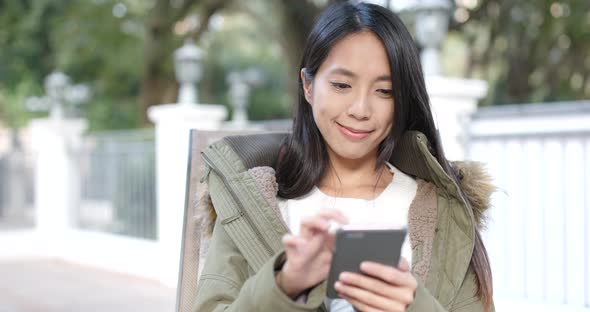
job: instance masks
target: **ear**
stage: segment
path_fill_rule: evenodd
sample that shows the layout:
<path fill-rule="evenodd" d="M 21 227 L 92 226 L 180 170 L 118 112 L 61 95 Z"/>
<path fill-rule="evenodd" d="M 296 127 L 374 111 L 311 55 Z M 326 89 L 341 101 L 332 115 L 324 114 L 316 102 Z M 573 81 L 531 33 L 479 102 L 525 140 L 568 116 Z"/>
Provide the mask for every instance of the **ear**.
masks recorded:
<path fill-rule="evenodd" d="M 312 82 L 308 79 L 307 79 L 305 74 L 306 70 L 306 68 L 302 68 L 300 74 L 301 80 L 303 85 L 303 89 L 305 98 L 310 105 L 312 102 L 312 95 L 311 97 L 312 91 Z"/>

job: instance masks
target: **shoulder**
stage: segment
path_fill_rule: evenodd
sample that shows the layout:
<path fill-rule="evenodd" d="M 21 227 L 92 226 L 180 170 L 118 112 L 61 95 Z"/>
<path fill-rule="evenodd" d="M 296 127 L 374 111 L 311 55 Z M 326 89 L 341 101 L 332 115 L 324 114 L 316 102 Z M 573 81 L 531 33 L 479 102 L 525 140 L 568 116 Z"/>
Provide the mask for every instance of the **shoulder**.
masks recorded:
<path fill-rule="evenodd" d="M 237 157 L 246 169 L 250 169 L 256 167 L 266 166 L 275 167 L 279 152 L 284 143 L 290 135 L 287 133 L 280 133 L 267 133 L 244 135 L 235 135 L 227 136 L 209 145 L 207 149 L 210 149 L 222 151 L 221 157 Z"/>

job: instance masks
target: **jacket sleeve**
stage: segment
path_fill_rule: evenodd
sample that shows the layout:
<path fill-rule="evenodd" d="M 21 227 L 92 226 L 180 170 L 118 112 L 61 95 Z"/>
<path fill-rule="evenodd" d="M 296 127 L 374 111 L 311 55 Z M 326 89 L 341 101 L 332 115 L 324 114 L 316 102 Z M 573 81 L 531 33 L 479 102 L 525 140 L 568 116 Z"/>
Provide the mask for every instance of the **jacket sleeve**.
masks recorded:
<path fill-rule="evenodd" d="M 408 307 L 407 312 L 482 312 L 486 311 L 483 303 L 479 296 L 476 295 L 476 282 L 475 275 L 471 269 L 469 269 L 464 281 L 459 290 L 457 295 L 448 309 L 443 307 L 439 302 L 421 282 L 419 282 L 416 291 L 414 302 Z M 494 312 L 495 310 L 493 303 L 490 312 Z"/>
<path fill-rule="evenodd" d="M 275 281 L 275 273 L 285 262 L 284 252 L 280 252 L 268 260 L 257 273 L 250 276 L 248 263 L 232 240 L 223 229 L 223 225 L 217 222 L 215 226 L 201 277 L 199 282 L 193 311 L 203 312 L 234 311 L 283 311 L 292 312 L 317 311 L 322 303 L 325 295 L 325 283 L 319 285 L 311 290 L 306 303 L 299 303 L 292 300 L 279 289 Z"/>

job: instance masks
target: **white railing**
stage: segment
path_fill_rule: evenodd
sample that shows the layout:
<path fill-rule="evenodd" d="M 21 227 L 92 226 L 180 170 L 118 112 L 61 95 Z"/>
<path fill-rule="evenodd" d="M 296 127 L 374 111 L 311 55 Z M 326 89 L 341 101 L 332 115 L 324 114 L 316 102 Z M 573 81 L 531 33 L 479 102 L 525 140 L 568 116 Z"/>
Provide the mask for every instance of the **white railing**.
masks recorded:
<path fill-rule="evenodd" d="M 488 228 L 484 238 L 490 255 L 494 280 L 495 298 L 501 311 L 528 308 L 532 308 L 536 311 L 590 311 L 590 102 L 584 103 L 566 103 L 551 105 L 530 105 L 479 110 L 470 125 L 469 158 L 486 162 L 496 184 L 501 190 L 494 195 Z"/>
<path fill-rule="evenodd" d="M 156 239 L 157 234 L 155 172 L 155 153 L 154 130 L 142 130 L 113 131 L 93 133 L 84 137 L 81 150 L 79 154 L 80 168 L 81 196 L 76 215 L 77 220 L 76 224 L 80 229 L 96 230 L 104 232 L 146 239 Z"/>
<path fill-rule="evenodd" d="M 28 138 L 21 134 L 18 138 L 8 131 L 0 131 L 0 230 L 33 228 L 34 224 L 34 173 L 35 155 L 30 150 L 21 145 L 23 140 Z"/>

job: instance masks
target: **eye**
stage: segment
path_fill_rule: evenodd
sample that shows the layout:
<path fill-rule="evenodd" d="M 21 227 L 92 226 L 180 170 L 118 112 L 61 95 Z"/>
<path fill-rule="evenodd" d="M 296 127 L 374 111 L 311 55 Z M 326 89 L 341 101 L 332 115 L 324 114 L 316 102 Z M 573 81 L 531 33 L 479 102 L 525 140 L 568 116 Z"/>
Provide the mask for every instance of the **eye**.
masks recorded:
<path fill-rule="evenodd" d="M 393 91 L 390 89 L 378 89 L 377 91 L 381 96 L 386 97 L 388 98 L 393 96 Z"/>
<path fill-rule="evenodd" d="M 339 90 L 343 90 L 351 87 L 351 86 L 345 83 L 334 82 L 330 82 L 331 85 L 335 88 Z"/>

